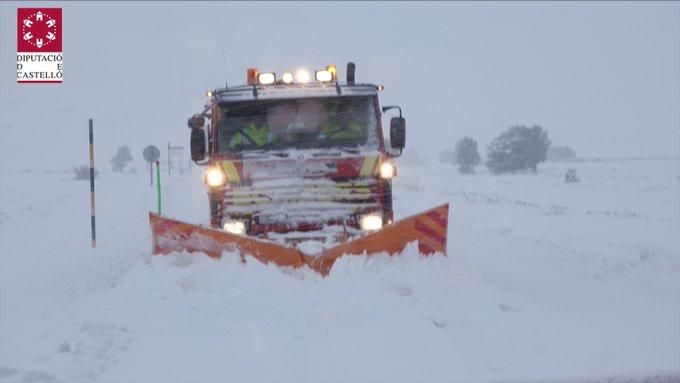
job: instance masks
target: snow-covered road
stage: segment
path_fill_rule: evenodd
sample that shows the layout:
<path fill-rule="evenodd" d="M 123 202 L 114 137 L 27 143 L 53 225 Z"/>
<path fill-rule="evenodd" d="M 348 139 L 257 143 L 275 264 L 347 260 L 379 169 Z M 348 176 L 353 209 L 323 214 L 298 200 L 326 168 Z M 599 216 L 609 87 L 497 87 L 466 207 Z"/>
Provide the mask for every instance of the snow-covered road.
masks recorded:
<path fill-rule="evenodd" d="M 239 381 L 330 382 L 539 381 L 680 373 L 680 168 L 677 160 L 543 164 L 537 174 L 506 176 L 461 176 L 450 166 L 401 166 L 395 185 L 395 207 L 398 218 L 450 201 L 449 257 L 420 258 L 413 247 L 400 256 L 354 257 L 340 259 L 326 279 L 307 269 L 283 270 L 254 262 L 243 264 L 233 255 L 217 260 L 195 255 L 151 256 L 147 211 L 155 209 L 155 197 L 146 174 L 116 175 L 104 172 L 97 181 L 97 250 L 89 248 L 89 185 L 64 171 L 4 171 L 0 180 L 0 382 L 200 382 Z M 164 180 L 164 213 L 188 221 L 207 223 L 207 202 L 199 168 L 192 173 Z M 562 182 L 567 167 L 576 167 L 582 181 L 573 185 Z"/>

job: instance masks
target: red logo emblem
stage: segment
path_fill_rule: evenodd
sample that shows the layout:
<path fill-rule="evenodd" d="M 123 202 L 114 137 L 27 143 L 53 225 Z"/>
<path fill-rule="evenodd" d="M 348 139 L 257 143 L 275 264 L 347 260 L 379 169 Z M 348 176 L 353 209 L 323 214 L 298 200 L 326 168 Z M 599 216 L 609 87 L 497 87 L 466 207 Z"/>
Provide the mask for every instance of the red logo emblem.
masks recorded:
<path fill-rule="evenodd" d="M 18 8 L 18 18 L 17 29 L 18 33 L 17 48 L 17 52 L 62 52 L 62 8 Z"/>

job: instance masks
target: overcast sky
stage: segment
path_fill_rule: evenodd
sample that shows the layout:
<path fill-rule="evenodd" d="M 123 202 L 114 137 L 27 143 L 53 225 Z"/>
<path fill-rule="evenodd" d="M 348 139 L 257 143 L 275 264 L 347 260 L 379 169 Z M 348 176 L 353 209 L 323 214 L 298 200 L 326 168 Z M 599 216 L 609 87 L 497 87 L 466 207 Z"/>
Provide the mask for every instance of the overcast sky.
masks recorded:
<path fill-rule="evenodd" d="M 478 140 L 483 155 L 490 140 L 512 124 L 540 124 L 547 129 L 554 145 L 569 145 L 584 157 L 680 155 L 680 2 L 649 3 L 579 2 L 561 3 L 386 3 L 202 3 L 90 4 L 83 2 L 39 3 L 43 6 L 63 6 L 64 83 L 60 85 L 16 85 L 16 2 L 0 4 L 0 166 L 10 169 L 38 166 L 59 169 L 87 162 L 87 117 L 95 118 L 97 162 L 105 167 L 119 145 L 129 144 L 138 159 L 144 146 L 153 143 L 162 149 L 169 143 L 188 146 L 187 117 L 201 108 L 206 90 L 223 86 L 225 79 L 223 47 L 227 55 L 226 81 L 233 85 L 244 83 L 246 67 L 277 71 L 301 68 L 316 69 L 335 62 L 343 78 L 347 60 L 357 63 L 357 80 L 385 85 L 381 104 L 400 104 L 407 119 L 407 145 L 436 161 L 437 154 L 466 134 Z"/>

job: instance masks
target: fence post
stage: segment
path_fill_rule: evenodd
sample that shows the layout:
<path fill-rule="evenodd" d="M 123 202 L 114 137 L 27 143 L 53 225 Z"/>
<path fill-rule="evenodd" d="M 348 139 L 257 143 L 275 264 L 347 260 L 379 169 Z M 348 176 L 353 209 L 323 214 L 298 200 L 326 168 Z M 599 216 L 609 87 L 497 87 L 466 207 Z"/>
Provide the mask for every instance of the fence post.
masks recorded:
<path fill-rule="evenodd" d="M 96 241 L 95 218 L 95 184 L 94 155 L 93 132 L 93 119 L 89 118 L 89 147 L 90 169 L 90 191 L 91 213 L 91 247 L 94 248 L 96 247 Z"/>

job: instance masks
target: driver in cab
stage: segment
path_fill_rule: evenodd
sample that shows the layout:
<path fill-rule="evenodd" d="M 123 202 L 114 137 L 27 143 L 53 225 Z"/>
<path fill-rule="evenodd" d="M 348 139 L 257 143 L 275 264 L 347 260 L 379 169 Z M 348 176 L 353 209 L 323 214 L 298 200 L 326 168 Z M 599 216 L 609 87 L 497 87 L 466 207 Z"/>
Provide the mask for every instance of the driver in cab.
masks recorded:
<path fill-rule="evenodd" d="M 250 117 L 250 123 L 249 123 L 239 131 L 237 131 L 228 143 L 228 147 L 231 149 L 235 149 L 241 147 L 262 147 L 266 145 L 276 143 L 276 135 L 268 129 L 263 117 L 253 113 Z"/>
<path fill-rule="evenodd" d="M 356 114 L 350 106 L 347 103 L 341 102 L 339 103 L 331 103 L 328 107 L 328 119 L 324 125 L 319 136 L 321 139 L 332 140 L 357 140 L 364 137 L 364 130 L 356 120 Z"/>

